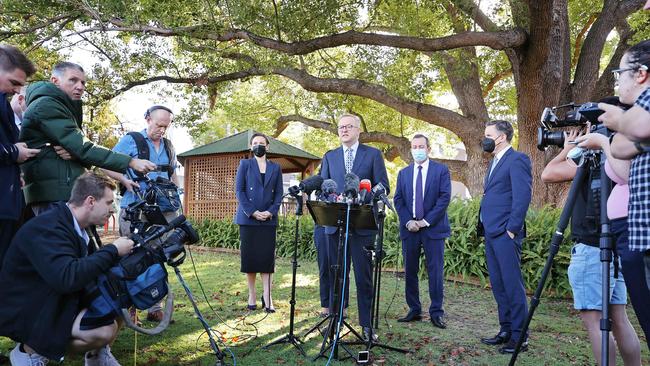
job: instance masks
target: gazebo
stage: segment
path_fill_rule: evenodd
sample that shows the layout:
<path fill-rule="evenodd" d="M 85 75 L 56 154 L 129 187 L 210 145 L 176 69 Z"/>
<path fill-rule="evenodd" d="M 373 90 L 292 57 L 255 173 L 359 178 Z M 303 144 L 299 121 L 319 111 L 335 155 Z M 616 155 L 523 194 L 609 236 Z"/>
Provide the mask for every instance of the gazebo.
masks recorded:
<path fill-rule="evenodd" d="M 185 192 L 183 202 L 186 215 L 196 220 L 232 218 L 236 210 L 237 204 L 235 193 L 235 178 L 240 159 L 250 158 L 249 141 L 255 131 L 247 130 L 179 154 L 177 158 L 185 168 L 184 183 Z M 283 173 L 301 173 L 301 179 L 312 174 L 320 162 L 320 158 L 269 136 L 270 146 L 267 157 L 281 166 Z"/>

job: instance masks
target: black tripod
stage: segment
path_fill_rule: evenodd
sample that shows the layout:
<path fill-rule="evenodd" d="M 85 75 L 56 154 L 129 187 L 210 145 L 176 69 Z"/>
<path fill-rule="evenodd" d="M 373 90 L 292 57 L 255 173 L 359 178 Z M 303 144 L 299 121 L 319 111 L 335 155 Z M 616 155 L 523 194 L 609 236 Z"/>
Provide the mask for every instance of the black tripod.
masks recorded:
<path fill-rule="evenodd" d="M 295 307 L 296 302 L 295 298 L 296 290 L 296 281 L 297 269 L 299 266 L 297 260 L 297 253 L 299 233 L 299 226 L 300 218 L 303 213 L 303 204 L 302 195 L 298 194 L 292 196 L 297 200 L 296 209 L 295 227 L 294 231 L 295 233 L 292 260 L 292 281 L 290 307 L 290 324 L 289 333 L 283 337 L 274 341 L 263 347 L 265 350 L 271 346 L 279 344 L 289 343 L 296 347 L 304 357 L 306 355 L 301 346 L 302 341 L 294 335 L 294 329 Z"/>
<path fill-rule="evenodd" d="M 600 175 L 599 184 L 592 184 L 591 191 L 600 190 L 600 221 L 601 225 L 600 248 L 600 259 L 602 263 L 602 316 L 600 324 L 602 333 L 601 365 L 606 366 L 609 360 L 609 332 L 611 328 L 611 321 L 609 317 L 609 282 L 610 264 L 612 260 L 612 243 L 609 228 L 609 221 L 607 217 L 607 210 L 605 202 L 609 196 L 611 182 L 607 176 L 604 167 L 605 157 L 600 154 L 589 151 L 583 155 L 583 163 L 579 165 L 571 186 L 559 220 L 552 238 L 548 257 L 539 282 L 530 302 L 529 313 L 516 346 L 509 363 L 510 366 L 515 364 L 526 334 L 535 311 L 539 304 L 544 285 L 552 267 L 555 256 L 558 252 L 564 237 L 564 232 L 570 219 L 578 194 L 578 190 L 587 182 L 588 172 L 592 166 L 600 164 Z M 597 156 L 600 156 L 599 162 L 596 162 Z"/>
<path fill-rule="evenodd" d="M 378 231 L 374 248 L 370 248 L 367 253 L 372 257 L 373 269 L 373 295 L 371 305 L 371 324 L 373 324 L 374 329 L 378 329 L 379 317 L 379 306 L 381 279 L 382 260 L 384 256 L 383 245 L 384 223 L 386 215 L 384 208 L 384 203 L 380 201 L 375 201 L 374 205 L 376 216 L 377 227 Z M 366 345 L 366 352 L 369 352 L 372 348 L 377 347 L 403 353 L 409 353 L 410 350 L 395 347 L 375 341 L 373 336 L 364 342 L 352 342 L 348 344 L 362 344 Z"/>
<path fill-rule="evenodd" d="M 193 306 L 194 311 L 197 317 L 204 328 L 209 338 L 210 345 L 217 359 L 214 365 L 217 366 L 225 366 L 224 359 L 224 353 L 219 349 L 218 345 L 213 336 L 213 332 L 210 326 L 206 321 L 202 315 L 194 299 L 193 294 L 184 280 L 177 266 L 173 266 L 176 275 L 178 279 L 185 291 L 189 299 Z"/>

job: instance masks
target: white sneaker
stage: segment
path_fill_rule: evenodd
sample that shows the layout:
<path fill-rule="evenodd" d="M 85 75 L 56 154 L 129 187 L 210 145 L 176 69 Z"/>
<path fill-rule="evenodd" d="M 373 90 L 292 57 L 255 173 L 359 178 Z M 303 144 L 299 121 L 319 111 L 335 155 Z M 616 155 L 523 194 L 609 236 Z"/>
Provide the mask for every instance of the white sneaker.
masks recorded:
<path fill-rule="evenodd" d="M 108 345 L 97 350 L 93 353 L 87 352 L 85 356 L 85 366 L 121 366 L 116 359 L 112 354 Z"/>
<path fill-rule="evenodd" d="M 10 353 L 10 361 L 12 366 L 43 366 L 48 365 L 49 359 L 36 353 L 30 354 L 20 351 L 20 344 L 17 344 L 14 349 Z"/>

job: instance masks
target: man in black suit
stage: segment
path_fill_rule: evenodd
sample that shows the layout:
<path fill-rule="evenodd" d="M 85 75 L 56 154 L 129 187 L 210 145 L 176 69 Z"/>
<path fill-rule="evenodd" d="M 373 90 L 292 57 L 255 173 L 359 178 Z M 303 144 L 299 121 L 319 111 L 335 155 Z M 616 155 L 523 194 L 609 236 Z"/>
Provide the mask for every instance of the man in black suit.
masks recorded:
<path fill-rule="evenodd" d="M 345 114 L 338 119 L 338 131 L 341 147 L 328 151 L 323 157 L 320 174 L 325 179 L 333 179 L 341 191 L 344 186 L 346 173 L 354 173 L 361 179 L 370 179 L 372 186 L 380 182 L 388 190 L 389 184 L 383 157 L 378 149 L 359 143 L 361 120 L 357 115 Z M 351 255 L 354 267 L 359 317 L 359 322 L 363 329 L 364 336 L 368 339 L 373 336 L 371 325 L 372 274 L 371 258 L 365 251 L 366 246 L 373 246 L 377 230 L 359 230 L 355 229 L 349 231 L 348 251 Z M 328 259 L 327 268 L 336 263 L 339 236 L 337 227 L 324 227 L 328 242 Z M 332 306 L 335 276 L 330 275 L 330 310 Z M 346 279 L 349 272 L 350 262 L 350 255 L 345 265 L 346 271 Z M 345 295 L 341 301 L 345 302 L 348 296 L 345 290 Z"/>
<path fill-rule="evenodd" d="M 0 45 L 0 178 L 0 217 L 0 268 L 5 253 L 17 229 L 19 220 L 24 206 L 19 164 L 36 155 L 41 150 L 28 148 L 24 142 L 18 142 L 19 132 L 14 120 L 14 114 L 7 97 L 20 92 L 29 76 L 35 72 L 34 66 L 21 51 L 12 46 Z"/>

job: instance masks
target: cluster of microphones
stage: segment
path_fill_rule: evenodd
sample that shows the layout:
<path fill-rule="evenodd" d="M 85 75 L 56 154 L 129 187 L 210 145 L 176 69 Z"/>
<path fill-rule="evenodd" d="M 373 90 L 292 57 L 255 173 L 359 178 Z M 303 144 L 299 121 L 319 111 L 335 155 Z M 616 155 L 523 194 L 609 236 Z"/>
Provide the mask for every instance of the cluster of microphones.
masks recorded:
<path fill-rule="evenodd" d="M 289 188 L 289 194 L 296 196 L 303 192 L 308 195 L 315 191 L 317 200 L 327 202 L 337 202 L 357 204 L 368 204 L 381 201 L 392 210 L 394 210 L 387 196 L 386 190 L 382 183 L 377 183 L 373 188 L 370 179 L 361 179 L 353 173 L 347 173 L 344 178 L 344 186 L 341 192 L 335 180 L 329 179 L 324 179 L 319 175 L 315 175 L 304 180 L 298 184 Z"/>

